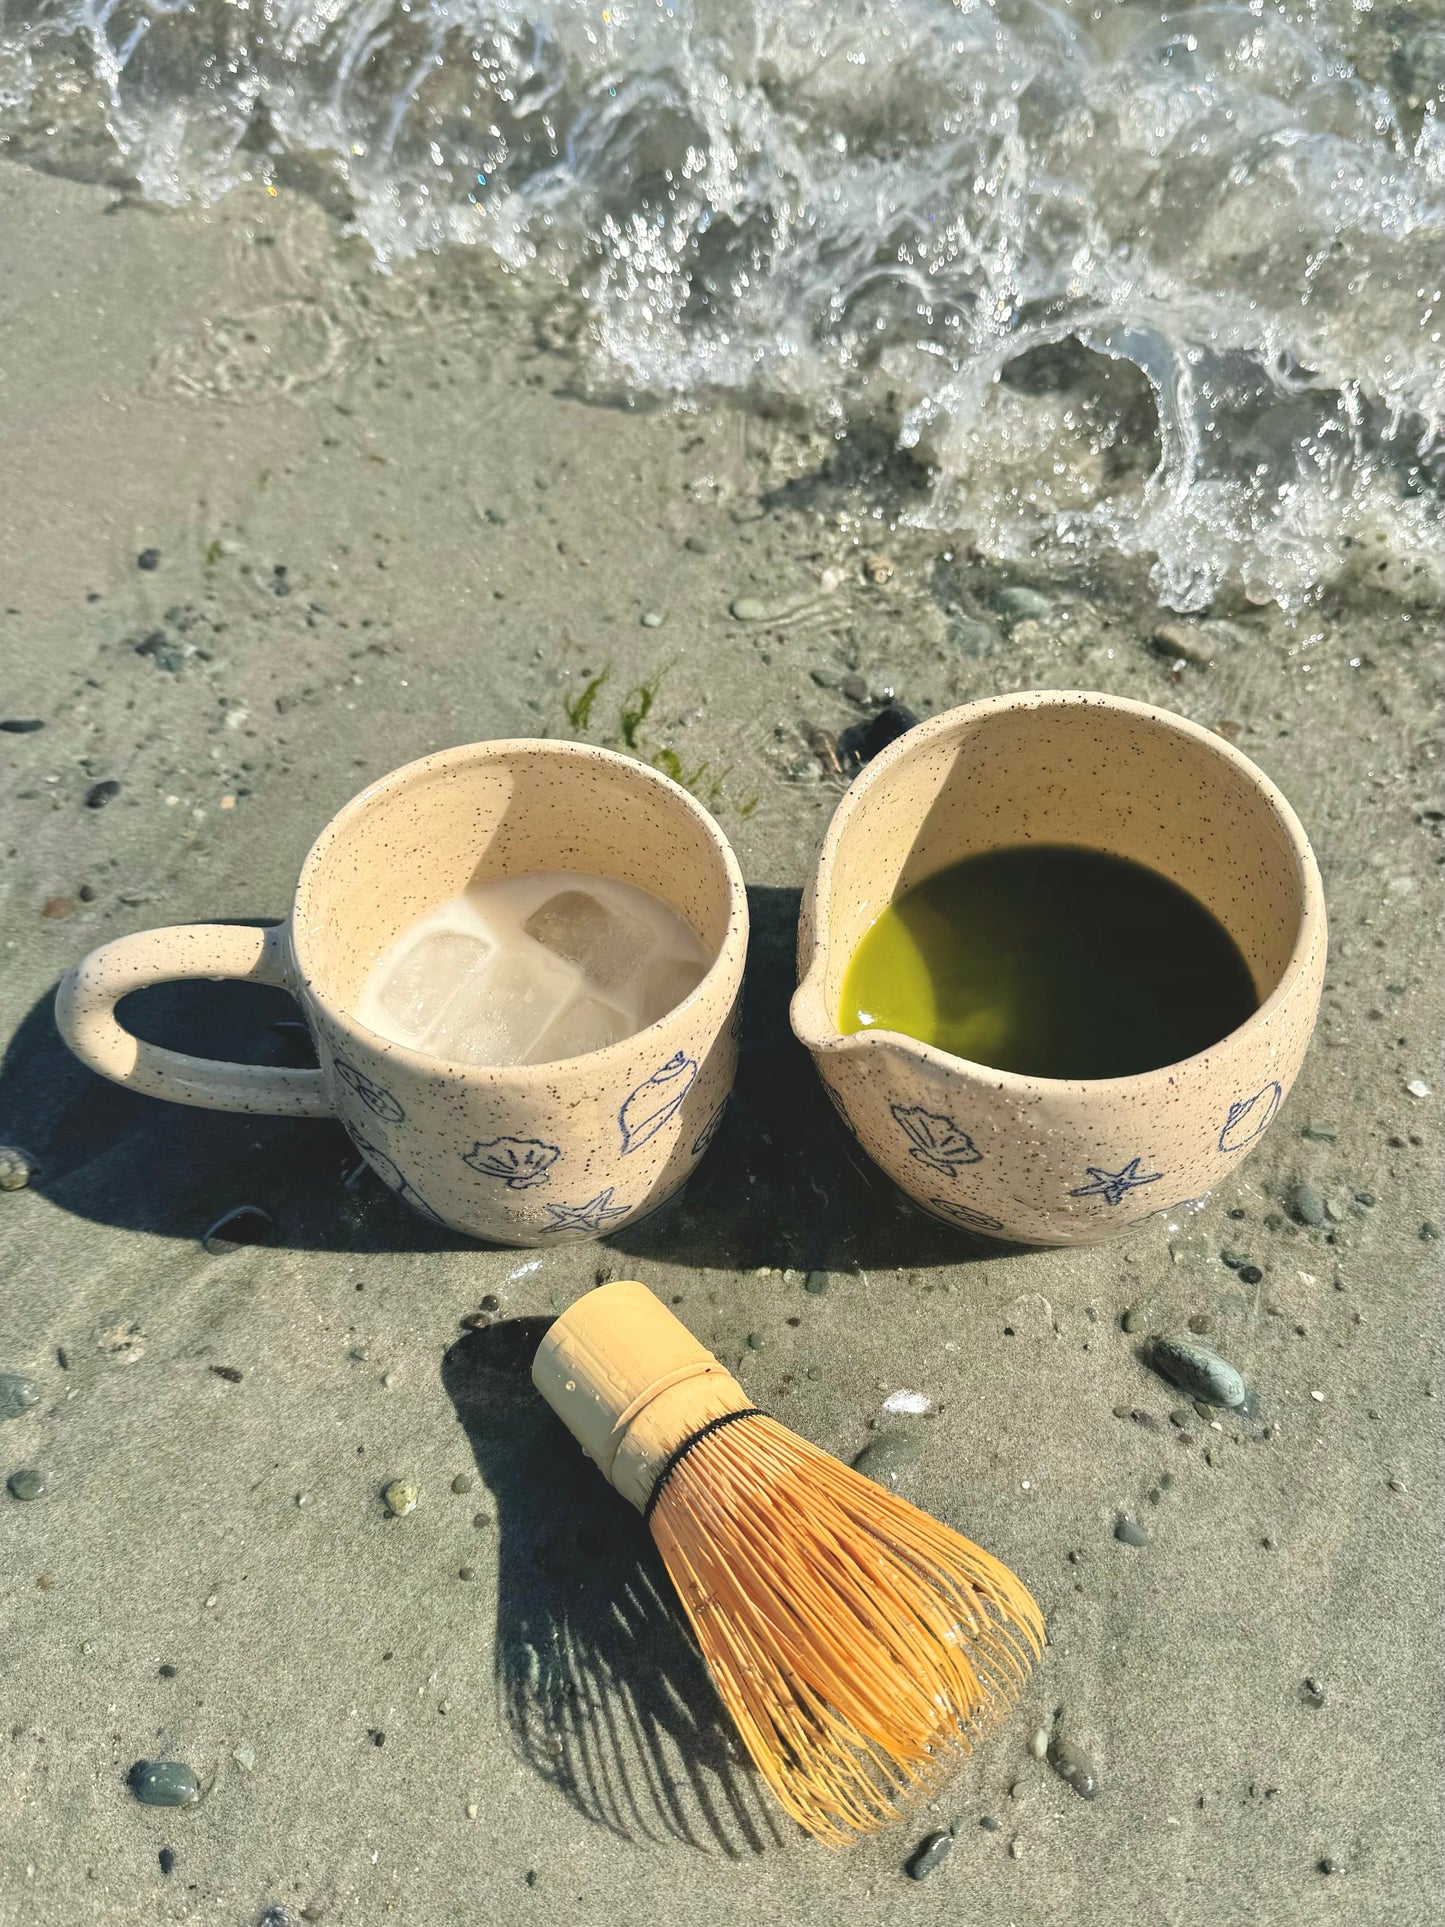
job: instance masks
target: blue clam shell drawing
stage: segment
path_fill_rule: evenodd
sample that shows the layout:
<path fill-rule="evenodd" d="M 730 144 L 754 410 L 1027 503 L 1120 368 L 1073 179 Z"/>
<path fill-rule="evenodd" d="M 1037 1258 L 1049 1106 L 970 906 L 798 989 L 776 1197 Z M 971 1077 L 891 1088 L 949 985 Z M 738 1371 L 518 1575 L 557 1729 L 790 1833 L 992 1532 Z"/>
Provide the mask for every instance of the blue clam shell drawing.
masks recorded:
<path fill-rule="evenodd" d="M 393 1159 L 352 1131 L 352 1141 L 372 1168 L 385 1184 L 421 1215 L 440 1225 L 445 1221 L 424 1200 L 411 1185 Z"/>
<path fill-rule="evenodd" d="M 375 1115 L 390 1123 L 399 1123 L 405 1121 L 405 1112 L 400 1104 L 385 1087 L 381 1086 L 354 1065 L 339 1057 L 334 1059 L 334 1068 L 339 1079 L 351 1089 L 361 1102 Z"/>
<path fill-rule="evenodd" d="M 1282 1086 L 1276 1081 L 1270 1081 L 1252 1097 L 1232 1104 L 1219 1134 L 1218 1149 L 1222 1154 L 1241 1150 L 1258 1138 L 1271 1122 L 1282 1100 Z"/>
<path fill-rule="evenodd" d="M 997 1232 L 1003 1229 L 1002 1221 L 974 1207 L 950 1200 L 934 1197 L 928 1200 L 929 1208 L 963 1227 L 984 1232 Z"/>
<path fill-rule="evenodd" d="M 622 1155 L 627 1155 L 645 1144 L 669 1123 L 679 1110 L 697 1074 L 697 1063 L 679 1051 L 646 1080 L 635 1088 L 623 1102 L 618 1115 Z"/>
<path fill-rule="evenodd" d="M 727 1109 L 728 1097 L 724 1096 L 713 1112 L 692 1146 L 692 1156 L 700 1157 L 706 1152 L 720 1129 Z"/>
<path fill-rule="evenodd" d="M 462 1153 L 462 1161 L 481 1175 L 501 1180 L 509 1190 L 520 1191 L 549 1183 L 551 1168 L 561 1156 L 560 1147 L 539 1140 L 510 1137 L 475 1142 L 471 1151 Z"/>
<path fill-rule="evenodd" d="M 970 1136 L 947 1115 L 929 1112 L 925 1107 L 894 1104 L 890 1107 L 893 1116 L 911 1143 L 910 1155 L 917 1161 L 949 1177 L 955 1177 L 961 1168 L 982 1161 L 982 1156 Z"/>

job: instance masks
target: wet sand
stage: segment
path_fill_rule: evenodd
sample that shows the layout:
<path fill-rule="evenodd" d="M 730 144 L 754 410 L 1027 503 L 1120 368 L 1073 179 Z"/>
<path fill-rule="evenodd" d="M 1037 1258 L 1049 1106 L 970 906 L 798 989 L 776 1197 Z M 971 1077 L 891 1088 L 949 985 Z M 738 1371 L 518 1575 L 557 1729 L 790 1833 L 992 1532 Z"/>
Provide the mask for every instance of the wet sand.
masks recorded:
<path fill-rule="evenodd" d="M 237 197 L 213 214 L 163 212 L 8 164 L 1 167 L 0 716 L 45 726 L 0 737 L 5 842 L 0 1139 L 33 1152 L 40 1174 L 0 1199 L 0 1367 L 35 1381 L 40 1402 L 0 1428 L 0 1475 L 41 1468 L 41 1498 L 0 1497 L 0 1923 L 141 1920 L 730 1922 L 1425 1923 L 1439 1882 L 1440 1391 L 1439 610 L 1363 595 L 1295 618 L 1222 604 L 1212 666 L 1173 665 L 1149 641 L 1166 614 L 1124 573 L 1028 574 L 873 516 L 888 498 L 804 425 L 722 409 L 685 418 L 592 392 L 560 326 L 464 263 L 378 277 L 306 204 Z M 1025 1253 L 956 1235 L 910 1211 L 839 1130 L 785 1024 L 798 891 L 840 788 L 809 748 L 809 731 L 855 728 L 886 689 L 918 712 L 1029 685 L 1098 688 L 1164 704 L 1229 733 L 1285 789 L 1314 837 L 1331 903 L 1333 966 L 1303 1077 L 1269 1137 L 1200 1210 L 1093 1251 Z M 756 928 L 738 1103 L 684 1200 L 611 1244 L 532 1253 L 478 1249 L 407 1214 L 357 1163 L 336 1127 L 182 1111 L 105 1086 L 68 1059 L 49 1015 L 55 980 L 88 947 L 155 923 L 280 916 L 315 830 L 368 779 L 433 748 L 494 735 L 580 732 L 575 700 L 606 669 L 584 733 L 615 745 L 651 685 L 638 753 L 678 760 L 736 845 Z M 935 1411 L 896 1425 L 902 1488 L 1004 1558 L 1040 1598 L 1053 1643 L 1016 1712 L 914 1819 L 836 1858 L 794 1835 L 760 1793 L 666 1604 L 666 1583 L 634 1516 L 608 1500 L 526 1384 L 536 1332 L 604 1270 L 657 1288 L 780 1418 L 846 1458 L 888 1428 L 883 1398 L 916 1389 Z M 294 1046 L 280 992 L 194 985 L 143 994 L 127 1014 L 148 1035 L 200 1051 L 280 1062 Z M 1193 1322 L 1248 1378 L 1258 1415 L 1210 1421 L 1146 1368 L 1146 1338 Z M 176 1813 L 140 1806 L 126 1784 L 138 1759 L 188 1762 L 205 1797 Z M 273 1242 L 208 1256 L 200 1233 L 243 1202 L 273 1215 Z M 1098 1763 L 1098 1797 L 1083 1801 L 1029 1746 L 1057 1729 Z M 955 1850 L 922 1884 L 900 1870 L 923 1835 L 956 1822 Z M 421 1486 L 416 1512 L 390 1519 L 379 1494 L 397 1476 Z M 1299 1224 L 1302 1180 L 1318 1194 L 1323 1223 Z M 493 1323 L 462 1328 L 489 1293 Z"/>

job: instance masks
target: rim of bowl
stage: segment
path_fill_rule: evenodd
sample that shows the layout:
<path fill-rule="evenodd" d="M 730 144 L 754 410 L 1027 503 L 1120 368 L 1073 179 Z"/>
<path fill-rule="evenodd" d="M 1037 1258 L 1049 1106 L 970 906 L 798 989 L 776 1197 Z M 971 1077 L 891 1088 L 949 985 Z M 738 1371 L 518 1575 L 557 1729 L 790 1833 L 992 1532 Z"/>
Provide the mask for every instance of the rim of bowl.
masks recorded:
<path fill-rule="evenodd" d="M 746 887 L 735 852 L 714 818 L 688 791 L 655 768 L 622 753 L 562 739 L 501 738 L 452 747 L 414 760 L 375 780 L 347 802 L 320 831 L 303 862 L 287 927 L 298 987 L 374 1049 L 422 1075 L 449 1075 L 544 1082 L 562 1067 L 593 1060 L 613 1062 L 650 1032 L 673 1021 L 720 975 L 740 971 L 746 957 L 749 923 Z M 700 823 L 722 863 L 728 894 L 728 920 L 723 939 L 702 978 L 687 996 L 651 1024 L 610 1045 L 575 1056 L 519 1065 L 477 1064 L 438 1056 L 385 1037 L 320 988 L 305 952 L 307 941 L 301 929 L 301 911 L 322 860 L 379 798 L 425 782 L 452 765 L 501 760 L 523 754 L 619 766 L 682 805 Z"/>
<path fill-rule="evenodd" d="M 1135 700 L 1091 691 L 1043 690 L 1017 692 L 958 706 L 916 725 L 878 754 L 844 795 L 828 824 L 810 885 L 814 907 L 813 951 L 789 1005 L 792 1028 L 799 1041 L 816 1056 L 873 1047 L 901 1049 L 939 1070 L 962 1069 L 1001 1090 L 1024 1096 L 1095 1094 L 1123 1095 L 1197 1065 L 1270 1016 L 1293 990 L 1326 923 L 1324 892 L 1316 858 L 1296 811 L 1263 770 L 1224 738 L 1178 713 Z M 841 836 L 863 799 L 914 756 L 981 719 L 1008 711 L 1047 708 L 1101 708 L 1147 719 L 1208 749 L 1265 795 L 1286 830 L 1303 898 L 1295 940 L 1273 990 L 1241 1024 L 1193 1055 L 1143 1072 L 1102 1079 L 1064 1079 L 1022 1074 L 958 1056 L 893 1029 L 841 1033 L 827 1009 L 822 988 L 830 950 L 816 909 L 827 896 Z"/>

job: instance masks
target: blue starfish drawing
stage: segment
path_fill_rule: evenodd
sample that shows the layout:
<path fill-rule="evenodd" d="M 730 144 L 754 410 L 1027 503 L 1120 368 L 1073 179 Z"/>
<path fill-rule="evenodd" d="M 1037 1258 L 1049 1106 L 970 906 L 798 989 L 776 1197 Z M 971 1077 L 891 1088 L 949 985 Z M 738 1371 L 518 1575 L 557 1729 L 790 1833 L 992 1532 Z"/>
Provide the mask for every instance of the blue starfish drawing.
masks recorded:
<path fill-rule="evenodd" d="M 551 1221 L 541 1228 L 545 1232 L 568 1230 L 600 1231 L 611 1220 L 627 1215 L 629 1207 L 611 1205 L 615 1187 L 607 1187 L 591 1200 L 575 1205 L 548 1203 L 545 1207 Z"/>
<path fill-rule="evenodd" d="M 1164 1173 L 1139 1174 L 1142 1156 L 1136 1156 L 1115 1173 L 1095 1167 L 1085 1167 L 1091 1182 L 1083 1186 L 1072 1188 L 1069 1195 L 1077 1197 L 1102 1196 L 1110 1206 L 1118 1205 L 1130 1190 L 1159 1180 Z"/>

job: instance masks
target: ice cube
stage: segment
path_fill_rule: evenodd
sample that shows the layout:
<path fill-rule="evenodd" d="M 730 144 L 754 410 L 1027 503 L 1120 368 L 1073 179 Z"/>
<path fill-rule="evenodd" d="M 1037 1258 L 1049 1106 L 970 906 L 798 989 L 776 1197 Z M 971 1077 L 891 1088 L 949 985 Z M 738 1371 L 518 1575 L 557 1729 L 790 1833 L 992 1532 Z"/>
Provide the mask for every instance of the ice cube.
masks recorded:
<path fill-rule="evenodd" d="M 479 936 L 455 931 L 433 931 L 421 936 L 405 952 L 377 989 L 377 999 L 386 1016 L 411 1037 L 420 1037 L 428 1030 L 463 982 L 486 958 L 493 947 Z"/>
<path fill-rule="evenodd" d="M 646 1026 L 659 1020 L 684 1000 L 698 985 L 706 973 L 706 963 L 671 958 L 651 965 L 644 972 L 639 986 L 640 996 L 639 1008 L 641 1025 Z"/>
<path fill-rule="evenodd" d="M 653 948 L 654 936 L 646 923 L 583 889 L 568 889 L 549 898 L 523 923 L 523 930 L 541 946 L 581 968 L 595 986 L 615 990 L 633 977 Z"/>
<path fill-rule="evenodd" d="M 547 1028 L 530 1053 L 528 1061 L 538 1063 L 576 1056 L 599 1050 L 628 1036 L 635 1027 L 623 1013 L 591 996 L 582 993 Z"/>
<path fill-rule="evenodd" d="M 513 1065 L 524 1062 L 544 1031 L 562 1015 L 576 990 L 576 973 L 553 957 L 530 946 L 523 951 L 497 951 L 467 977 L 424 1039 L 425 1049 L 439 1056 L 474 1064 Z"/>

